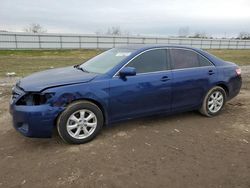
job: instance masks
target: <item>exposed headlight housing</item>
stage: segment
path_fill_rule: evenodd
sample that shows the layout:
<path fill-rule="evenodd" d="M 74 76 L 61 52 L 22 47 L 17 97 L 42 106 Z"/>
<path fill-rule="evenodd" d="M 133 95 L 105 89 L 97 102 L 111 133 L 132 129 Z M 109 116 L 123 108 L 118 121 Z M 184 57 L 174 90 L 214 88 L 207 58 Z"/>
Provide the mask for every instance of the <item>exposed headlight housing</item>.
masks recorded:
<path fill-rule="evenodd" d="M 27 93 L 16 102 L 16 105 L 20 105 L 33 106 L 47 104 L 50 98 L 51 99 L 54 95 L 54 93 Z"/>

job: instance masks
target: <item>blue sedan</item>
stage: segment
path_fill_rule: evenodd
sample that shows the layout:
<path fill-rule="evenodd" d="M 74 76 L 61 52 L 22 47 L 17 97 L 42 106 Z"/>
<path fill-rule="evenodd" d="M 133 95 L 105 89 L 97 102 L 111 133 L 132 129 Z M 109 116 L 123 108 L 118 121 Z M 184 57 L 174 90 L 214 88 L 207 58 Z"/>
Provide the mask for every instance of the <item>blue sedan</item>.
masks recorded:
<path fill-rule="evenodd" d="M 12 91 L 12 96 L 10 104 L 10 111 L 13 117 L 13 124 L 16 130 L 28 137 L 51 137 L 53 128 L 56 126 L 60 136 L 66 143 L 79 144 L 87 142 L 93 139 L 101 130 L 104 125 L 109 125 L 115 122 L 135 118 L 157 114 L 170 114 L 194 110 L 199 110 L 201 114 L 210 117 L 214 116 L 221 112 L 225 103 L 239 93 L 241 86 L 241 70 L 236 64 L 224 61 L 202 50 L 188 47 L 176 46 L 131 46 L 111 49 L 93 58 L 82 64 L 68 67 L 49 70 L 35 73 L 18 81 Z"/>

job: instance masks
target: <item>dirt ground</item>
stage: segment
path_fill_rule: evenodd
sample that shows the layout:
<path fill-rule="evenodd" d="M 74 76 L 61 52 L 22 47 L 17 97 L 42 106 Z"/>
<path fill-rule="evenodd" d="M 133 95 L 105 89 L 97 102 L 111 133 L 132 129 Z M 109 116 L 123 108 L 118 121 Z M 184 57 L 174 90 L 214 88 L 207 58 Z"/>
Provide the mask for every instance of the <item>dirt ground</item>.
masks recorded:
<path fill-rule="evenodd" d="M 250 76 L 250 66 L 244 66 L 243 71 L 244 86 L 242 90 L 236 98 L 228 102 L 221 114 L 213 118 L 207 118 L 200 115 L 196 112 L 190 112 L 164 117 L 154 117 L 135 120 L 121 123 L 105 128 L 97 138 L 91 142 L 83 145 L 68 145 L 63 143 L 56 133 L 51 139 L 33 139 L 23 137 L 12 128 L 10 116 L 8 112 L 8 104 L 10 92 L 10 87 L 15 79 L 4 78 L 0 79 L 0 187 L 117 187 L 181 187 L 209 187 L 218 188 L 231 187 L 250 188 L 250 182 Z"/>

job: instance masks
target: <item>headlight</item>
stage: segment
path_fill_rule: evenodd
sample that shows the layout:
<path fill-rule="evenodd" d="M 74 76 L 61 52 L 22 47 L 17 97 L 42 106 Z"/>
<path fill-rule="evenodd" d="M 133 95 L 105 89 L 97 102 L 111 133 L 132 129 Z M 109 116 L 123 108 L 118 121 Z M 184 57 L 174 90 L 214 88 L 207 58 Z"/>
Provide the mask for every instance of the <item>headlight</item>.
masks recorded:
<path fill-rule="evenodd" d="M 24 105 L 29 106 L 40 105 L 48 103 L 50 99 L 54 96 L 54 93 L 28 93 L 26 94 L 17 101 L 16 105 Z"/>

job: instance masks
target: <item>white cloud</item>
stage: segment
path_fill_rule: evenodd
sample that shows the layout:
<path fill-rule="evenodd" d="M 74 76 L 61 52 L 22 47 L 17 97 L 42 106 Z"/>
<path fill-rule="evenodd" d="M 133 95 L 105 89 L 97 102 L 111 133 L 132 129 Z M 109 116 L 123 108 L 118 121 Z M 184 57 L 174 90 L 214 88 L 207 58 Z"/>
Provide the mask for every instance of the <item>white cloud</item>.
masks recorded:
<path fill-rule="evenodd" d="M 250 31 L 250 4 L 249 0 L 188 0 L 160 0 L 156 1 L 150 0 L 128 0 L 124 1 L 118 0 L 108 0 L 104 1 L 98 0 L 45 0 L 41 1 L 35 0 L 1 0 L 0 13 L 0 29 L 20 30 L 30 23 L 39 23 L 45 27 L 50 32 L 92 33 L 98 30 L 105 30 L 109 27 L 114 26 L 119 26 L 123 29 L 133 33 L 148 34 L 157 35 L 155 34 L 173 35 L 177 34 L 179 27 L 188 26 L 192 32 L 199 31 L 203 31 L 212 35 L 222 36 L 226 32 L 228 36 L 235 35 L 241 31 Z"/>

